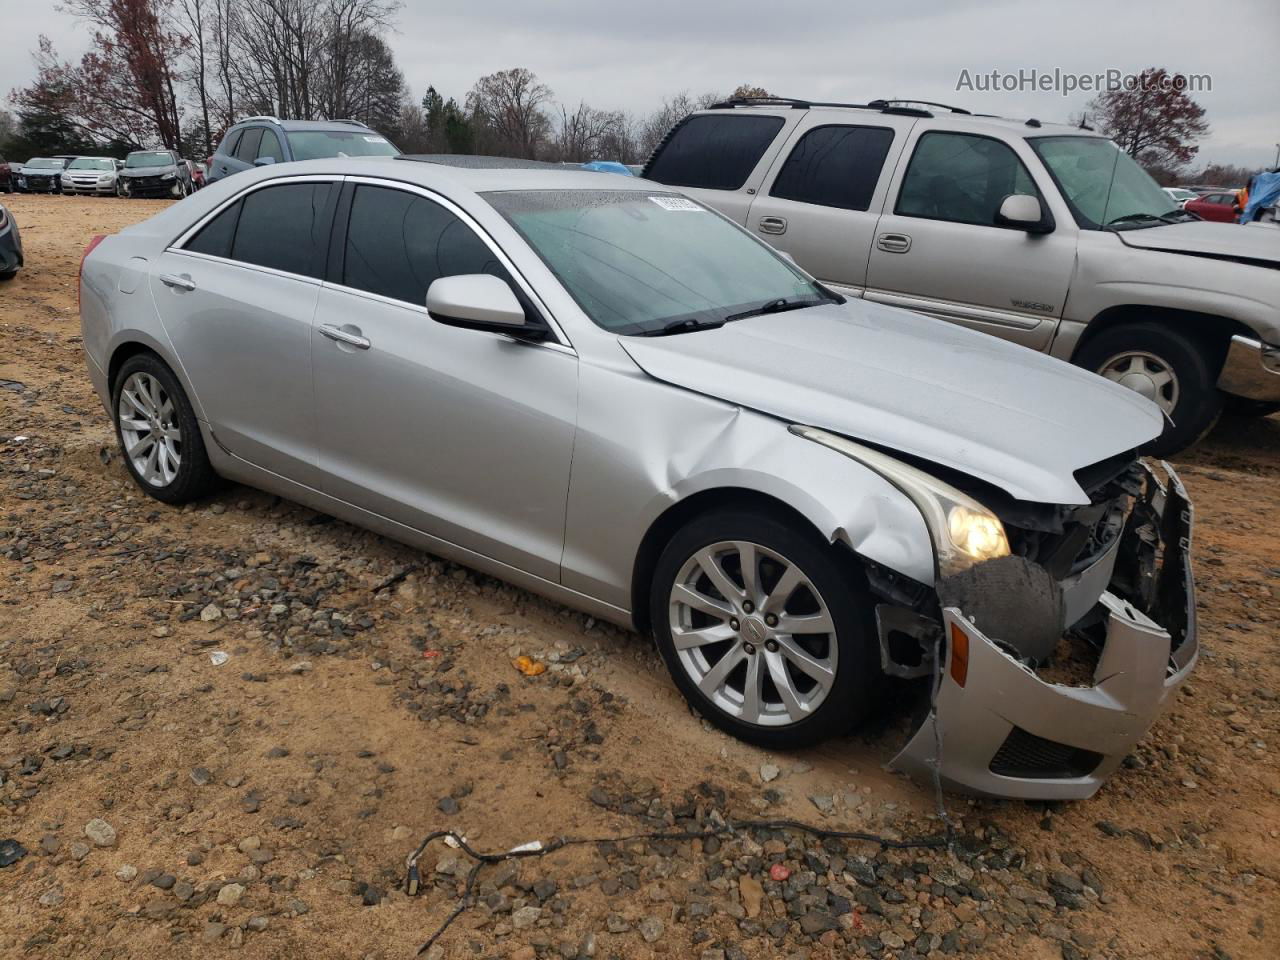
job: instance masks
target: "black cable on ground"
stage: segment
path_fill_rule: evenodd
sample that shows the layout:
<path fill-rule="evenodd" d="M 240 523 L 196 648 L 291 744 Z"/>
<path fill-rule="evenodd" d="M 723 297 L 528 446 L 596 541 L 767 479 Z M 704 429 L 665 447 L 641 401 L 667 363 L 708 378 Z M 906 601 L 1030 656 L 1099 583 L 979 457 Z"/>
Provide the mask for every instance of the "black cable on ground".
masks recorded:
<path fill-rule="evenodd" d="M 471 848 L 462 836 L 452 830 L 434 831 L 425 837 L 406 863 L 405 891 L 410 897 L 417 894 L 422 881 L 417 862 L 429 845 L 438 839 L 451 838 L 454 846 L 476 862 L 468 873 L 464 889 L 454 909 L 417 950 L 416 955 L 421 955 L 432 947 L 460 915 L 473 905 L 475 885 L 480 871 L 484 866 L 505 861 L 545 856 L 570 846 L 639 841 L 672 841 L 731 836 L 742 830 L 792 830 L 823 839 L 855 840 L 877 844 L 883 849 L 947 849 L 951 843 L 951 824 L 946 820 L 947 835 L 898 840 L 867 832 L 828 829 L 789 819 L 772 820 L 737 820 L 709 829 L 646 832 L 608 837 L 555 837 L 545 844 L 538 842 L 495 853 L 482 853 Z"/>

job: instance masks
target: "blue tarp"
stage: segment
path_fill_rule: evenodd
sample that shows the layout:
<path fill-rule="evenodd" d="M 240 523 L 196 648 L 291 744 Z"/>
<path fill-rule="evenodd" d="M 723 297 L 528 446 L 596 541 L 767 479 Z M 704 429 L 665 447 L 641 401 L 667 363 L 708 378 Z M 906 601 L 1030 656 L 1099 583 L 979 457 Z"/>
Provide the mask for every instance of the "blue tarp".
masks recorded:
<path fill-rule="evenodd" d="M 594 160 L 582 164 L 583 169 L 600 172 L 605 172 L 619 174 L 627 176 L 633 176 L 632 172 L 622 163 L 611 161 Z"/>
<path fill-rule="evenodd" d="M 1280 203 L 1280 173 L 1272 173 L 1257 175 L 1249 194 L 1249 202 L 1240 217 L 1240 223 L 1248 223 L 1257 218 L 1259 212 L 1263 209 L 1275 206 Z"/>

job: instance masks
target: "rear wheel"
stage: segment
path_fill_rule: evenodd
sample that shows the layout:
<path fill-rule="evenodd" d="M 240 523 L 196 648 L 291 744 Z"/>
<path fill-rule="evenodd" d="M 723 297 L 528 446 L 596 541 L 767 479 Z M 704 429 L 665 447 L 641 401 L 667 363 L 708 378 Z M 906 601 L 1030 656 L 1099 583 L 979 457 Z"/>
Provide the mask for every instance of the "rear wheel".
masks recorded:
<path fill-rule="evenodd" d="M 1218 359 L 1203 344 L 1179 331 L 1155 322 L 1140 322 L 1111 328 L 1087 340 L 1077 353 L 1074 362 L 1140 394 L 1156 403 L 1171 421 L 1160 436 L 1142 448 L 1142 453 L 1162 457 L 1171 456 L 1193 445 L 1213 427 L 1221 413 L 1223 399 L 1215 384 Z"/>
<path fill-rule="evenodd" d="M 113 403 L 118 441 L 128 470 L 139 487 L 150 496 L 170 504 L 186 503 L 211 493 L 218 484 L 218 478 L 210 465 L 196 418 L 181 386 L 172 372 L 159 358 L 151 354 L 138 354 L 125 361 L 117 375 L 113 391 Z"/>
<path fill-rule="evenodd" d="M 657 563 L 651 592 L 650 615 L 659 649 L 680 691 L 703 716 L 733 736 L 769 748 L 797 748 L 846 732 L 868 712 L 879 672 L 869 598 L 855 571 L 834 548 L 783 519 L 747 509 L 710 513 L 691 522 L 674 536 Z"/>

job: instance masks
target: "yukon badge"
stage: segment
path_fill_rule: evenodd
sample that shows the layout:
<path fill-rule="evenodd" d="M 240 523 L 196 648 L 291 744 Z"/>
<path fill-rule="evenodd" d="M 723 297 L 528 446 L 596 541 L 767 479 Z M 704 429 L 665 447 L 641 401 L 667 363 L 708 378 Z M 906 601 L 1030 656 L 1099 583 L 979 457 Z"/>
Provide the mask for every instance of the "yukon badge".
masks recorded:
<path fill-rule="evenodd" d="M 1052 313 L 1056 310 L 1053 305 L 1032 301 L 1022 300 L 1014 298 L 1010 301 L 1014 307 L 1039 312 Z"/>

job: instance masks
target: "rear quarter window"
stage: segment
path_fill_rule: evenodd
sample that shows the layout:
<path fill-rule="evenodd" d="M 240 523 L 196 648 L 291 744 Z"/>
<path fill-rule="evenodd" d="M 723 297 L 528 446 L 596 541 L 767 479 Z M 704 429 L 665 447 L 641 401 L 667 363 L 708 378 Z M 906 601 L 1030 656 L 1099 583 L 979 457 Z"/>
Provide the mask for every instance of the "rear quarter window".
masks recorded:
<path fill-rule="evenodd" d="M 741 113 L 727 112 L 723 114 L 706 114 L 689 117 L 678 126 L 645 167 L 644 177 L 673 186 L 729 190 L 740 189 L 784 124 L 781 117 L 745 115 Z"/>
<path fill-rule="evenodd" d="M 776 178 L 770 193 L 777 198 L 858 211 L 868 209 L 894 136 L 893 129 L 878 127 L 827 125 L 809 130 L 795 146 Z"/>

